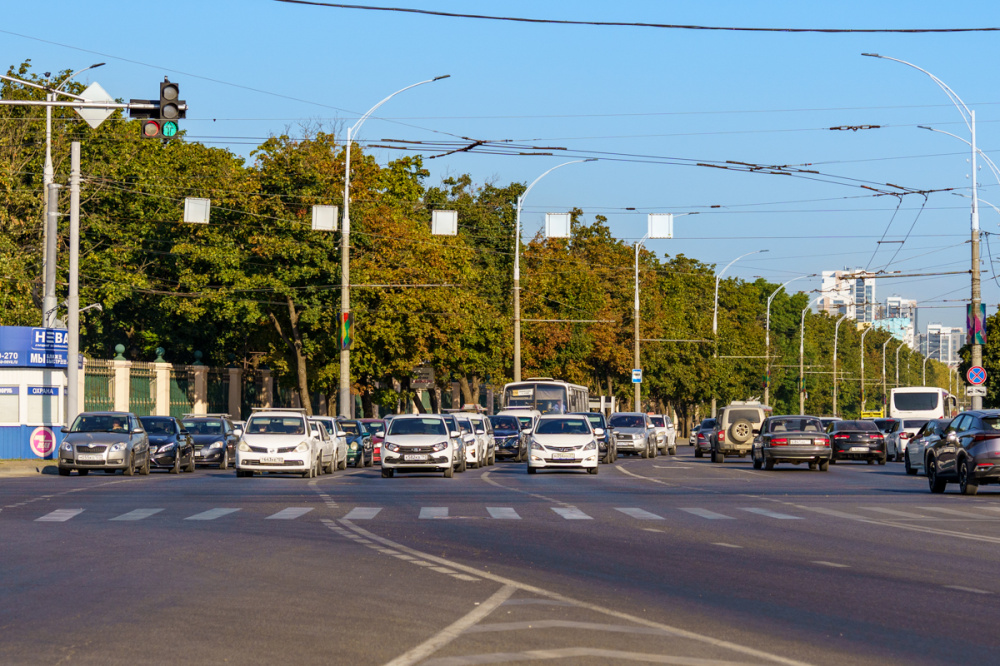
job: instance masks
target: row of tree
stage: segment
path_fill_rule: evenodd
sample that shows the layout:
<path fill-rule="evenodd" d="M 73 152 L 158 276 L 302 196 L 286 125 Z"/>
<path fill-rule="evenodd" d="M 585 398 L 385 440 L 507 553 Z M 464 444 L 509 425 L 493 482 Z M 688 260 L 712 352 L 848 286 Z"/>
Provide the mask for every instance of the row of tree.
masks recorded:
<path fill-rule="evenodd" d="M 152 359 L 161 345 L 175 363 L 190 360 L 197 349 L 213 364 L 269 365 L 282 385 L 304 395 L 335 397 L 339 373 L 340 235 L 310 229 L 313 204 L 342 205 L 345 147 L 334 132 L 304 129 L 300 136 L 280 135 L 262 142 L 246 161 L 234 153 L 178 138 L 141 140 L 137 124 L 116 113 L 96 130 L 77 120 L 69 109 L 56 109 L 53 137 L 57 182 L 68 181 L 68 142 L 79 139 L 83 146 L 81 304 L 102 303 L 105 312 L 84 314 L 81 348 L 89 355 L 108 358 L 116 344 L 125 344 L 132 359 Z M 467 174 L 430 186 L 420 156 L 396 159 L 383 166 L 355 145 L 351 163 L 351 302 L 355 323 L 351 370 L 353 387 L 368 414 L 412 396 L 409 381 L 415 366 L 431 365 L 442 388 L 457 381 L 464 401 L 477 402 L 483 387 L 509 381 L 512 371 L 512 276 L 516 201 L 524 184 L 478 184 Z M 805 391 L 807 413 L 832 413 L 833 318 L 805 312 L 804 386 L 798 376 L 800 318 L 809 296 L 779 293 L 771 305 L 770 364 L 765 362 L 765 303 L 777 284 L 724 279 L 720 288 L 718 337 L 711 337 L 715 267 L 682 255 L 659 257 L 643 249 L 639 253 L 644 407 L 697 418 L 714 395 L 721 402 L 761 395 L 769 366 L 771 403 L 778 412 L 799 412 L 800 389 Z M 524 376 L 556 376 L 630 403 L 633 338 L 633 247 L 613 237 L 604 216 L 590 219 L 576 209 L 570 239 L 534 238 L 522 248 L 522 313 L 525 322 L 522 347 Z M 39 325 L 44 121 L 39 107 L 0 107 L 0 325 Z M 839 332 L 838 407 L 846 415 L 881 407 L 883 331 L 870 331 L 865 341 L 865 385 L 862 391 L 860 331 L 844 324 Z M 183 224 L 183 199 L 192 195 L 212 199 L 210 225 Z M 904 347 L 899 354 L 899 384 L 922 384 L 923 357 Z M 430 219 L 434 209 L 458 210 L 460 223 L 457 237 L 431 236 Z M 4 82 L 0 94 L 5 99 L 40 99 L 41 91 Z M 927 384 L 949 387 L 948 368 L 932 361 L 927 368 Z M 888 343 L 888 386 L 896 384 L 896 342 Z M 26 62 L 10 72 L 20 78 L 45 83 Z M 66 276 L 65 231 L 60 231 L 60 276 Z M 1000 362 L 1000 351 L 990 348 L 987 362 Z"/>

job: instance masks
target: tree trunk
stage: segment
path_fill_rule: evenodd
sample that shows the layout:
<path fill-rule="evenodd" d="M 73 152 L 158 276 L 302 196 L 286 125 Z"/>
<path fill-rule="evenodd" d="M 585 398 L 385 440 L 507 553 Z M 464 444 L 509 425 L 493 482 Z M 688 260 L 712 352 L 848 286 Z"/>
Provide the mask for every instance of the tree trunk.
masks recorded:
<path fill-rule="evenodd" d="M 441 404 L 440 389 L 437 387 L 433 387 L 435 388 L 430 389 L 430 397 L 431 409 L 433 413 L 440 414 L 441 412 Z"/>
<path fill-rule="evenodd" d="M 473 398 L 471 389 L 467 377 L 462 374 L 458 379 L 460 389 L 463 402 L 462 406 L 473 403 Z"/>
<path fill-rule="evenodd" d="M 298 325 L 299 315 L 296 311 L 293 299 L 290 297 L 286 297 L 289 315 L 290 328 L 292 335 L 291 339 L 285 334 L 276 316 L 271 312 L 268 312 L 272 322 L 280 336 L 293 353 L 297 374 L 298 391 L 302 405 L 305 409 L 307 415 L 311 416 L 313 412 L 308 387 L 306 358 L 303 352 L 303 345 L 300 331 Z"/>
<path fill-rule="evenodd" d="M 472 403 L 478 405 L 480 404 L 481 394 L 481 381 L 478 375 L 474 375 L 472 378 L 471 389 Z"/>
<path fill-rule="evenodd" d="M 362 391 L 361 395 L 361 399 L 364 418 L 375 418 L 374 408 L 374 404 L 372 400 L 370 391 Z"/>

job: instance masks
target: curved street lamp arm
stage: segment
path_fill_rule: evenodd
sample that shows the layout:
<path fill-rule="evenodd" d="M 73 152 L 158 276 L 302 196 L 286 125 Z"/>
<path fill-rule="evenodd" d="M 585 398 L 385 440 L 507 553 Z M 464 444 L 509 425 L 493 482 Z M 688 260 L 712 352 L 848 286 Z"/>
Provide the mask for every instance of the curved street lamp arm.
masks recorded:
<path fill-rule="evenodd" d="M 401 89 L 387 96 L 372 107 L 362 116 L 358 120 L 349 130 L 350 135 L 355 135 L 360 126 L 381 106 L 393 97 L 401 93 L 418 86 L 438 81 L 450 77 L 450 75 L 444 75 L 412 84 Z"/>
<path fill-rule="evenodd" d="M 863 56 L 873 57 L 897 62 L 906 65 L 919 71 L 925 74 L 933 80 L 945 93 L 953 103 L 959 110 L 968 129 L 973 130 L 970 121 L 972 112 L 956 93 L 946 84 L 932 73 L 912 63 L 899 59 L 878 54 L 868 53 L 862 53 Z"/>
<path fill-rule="evenodd" d="M 1000 169 L 987 154 L 977 147 L 976 153 L 985 160 L 988 166 L 1000 185 Z M 949 132 L 927 126 L 918 126 L 918 128 L 947 135 L 959 140 L 960 141 L 971 147 L 971 142 L 959 136 Z"/>

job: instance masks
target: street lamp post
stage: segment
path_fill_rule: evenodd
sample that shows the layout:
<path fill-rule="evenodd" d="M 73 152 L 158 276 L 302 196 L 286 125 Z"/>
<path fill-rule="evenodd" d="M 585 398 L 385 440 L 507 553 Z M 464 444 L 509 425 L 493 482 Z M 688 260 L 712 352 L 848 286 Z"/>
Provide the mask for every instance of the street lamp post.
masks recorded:
<path fill-rule="evenodd" d="M 770 361 L 769 350 L 769 337 L 770 309 L 772 301 L 782 289 L 792 282 L 811 276 L 806 275 L 802 275 L 787 281 L 777 288 L 769 297 L 767 301 L 766 310 L 765 345 L 765 387 L 764 404 L 769 406 L 769 392 L 770 378 L 769 365 Z"/>
<path fill-rule="evenodd" d="M 535 179 L 518 198 L 516 209 L 514 268 L 513 302 L 514 316 L 514 359 L 513 380 L 517 382 L 521 381 L 521 324 L 520 301 L 520 270 L 519 263 L 521 226 L 520 217 L 524 198 L 540 180 L 553 171 L 560 168 L 571 164 L 597 161 L 596 158 L 569 161 L 550 168 Z"/>
<path fill-rule="evenodd" d="M 877 54 L 861 54 L 904 64 L 925 74 L 945 93 L 958 110 L 966 126 L 970 130 L 971 166 L 971 214 L 970 218 L 971 234 L 971 308 L 972 318 L 976 323 L 972 332 L 971 362 L 972 366 L 982 366 L 982 345 L 979 341 L 981 298 L 980 267 L 980 238 L 977 175 L 977 157 L 975 111 L 971 110 L 957 94 L 940 79 L 928 71 L 909 62 Z M 982 399 L 978 396 L 972 396 L 972 409 L 982 409 Z"/>
<path fill-rule="evenodd" d="M 799 370 L 799 414 L 805 414 L 804 405 L 805 397 L 804 374 L 804 326 L 806 313 L 810 310 L 813 303 L 819 304 L 824 296 L 820 295 L 815 299 L 810 301 L 802 311 L 801 315 L 800 330 Z"/>
<path fill-rule="evenodd" d="M 714 296 L 713 319 L 712 329 L 714 345 L 714 357 L 718 358 L 718 339 L 717 335 L 718 325 L 718 301 L 719 287 L 722 276 L 731 266 L 741 259 L 754 254 L 769 252 L 768 248 L 763 250 L 752 251 L 741 255 L 731 261 L 716 275 Z M 711 409 L 713 419 L 717 414 L 717 398 L 714 394 L 713 390 Z"/>
<path fill-rule="evenodd" d="M 899 353 L 903 346 L 902 341 L 897 348 L 895 360 L 895 387 L 899 388 Z"/>
<path fill-rule="evenodd" d="M 838 336 L 840 324 L 849 316 L 846 312 L 837 321 L 835 325 L 835 331 L 833 355 L 833 375 L 832 416 L 838 416 L 837 405 L 838 382 L 837 379 L 837 351 L 839 335 Z"/>
<path fill-rule="evenodd" d="M 927 387 L 926 374 L 926 369 L 927 363 L 931 356 L 927 355 L 924 359 L 923 363 L 922 376 L 922 385 Z"/>
<path fill-rule="evenodd" d="M 349 245 L 350 221 L 349 215 L 350 197 L 350 164 L 352 140 L 363 123 L 381 106 L 393 97 L 411 88 L 449 78 L 451 75 L 443 75 L 407 86 L 386 97 L 368 110 L 352 127 L 348 128 L 346 137 L 344 199 L 341 247 L 342 276 L 341 291 L 341 328 L 348 318 L 350 310 Z M 348 418 L 352 416 L 350 384 L 350 351 L 341 343 L 340 358 L 339 395 L 340 415 Z"/>
<path fill-rule="evenodd" d="M 886 351 L 888 343 L 893 339 L 890 335 L 883 345 L 882 354 L 882 377 L 883 399 L 883 403 L 884 407 L 888 404 L 887 393 L 886 364 Z M 883 413 L 883 417 L 887 414 Z"/>
<path fill-rule="evenodd" d="M 860 348 L 860 362 L 861 384 L 861 411 L 864 413 L 866 405 L 865 376 L 865 353 L 864 344 L 866 335 L 872 330 L 872 326 L 867 326 L 862 333 Z"/>

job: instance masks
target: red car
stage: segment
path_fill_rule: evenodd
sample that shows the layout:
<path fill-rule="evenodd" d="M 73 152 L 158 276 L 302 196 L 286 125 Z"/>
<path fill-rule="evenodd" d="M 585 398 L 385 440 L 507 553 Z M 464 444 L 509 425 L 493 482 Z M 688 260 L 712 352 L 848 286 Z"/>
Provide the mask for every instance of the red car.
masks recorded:
<path fill-rule="evenodd" d="M 373 463 L 378 464 L 381 460 L 381 447 L 384 437 L 386 425 L 385 421 L 381 419 L 359 419 L 365 429 L 371 436 L 373 447 Z"/>

